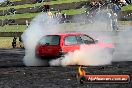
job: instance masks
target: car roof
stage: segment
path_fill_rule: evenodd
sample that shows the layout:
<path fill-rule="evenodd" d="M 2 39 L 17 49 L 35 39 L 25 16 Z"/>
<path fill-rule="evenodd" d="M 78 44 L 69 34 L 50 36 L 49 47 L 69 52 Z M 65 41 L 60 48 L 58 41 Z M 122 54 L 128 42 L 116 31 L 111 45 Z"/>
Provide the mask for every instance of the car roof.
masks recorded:
<path fill-rule="evenodd" d="M 49 34 L 52 35 L 58 35 L 62 36 L 75 35 L 84 35 L 84 33 L 76 32 L 71 32 L 67 33 L 61 33 Z"/>

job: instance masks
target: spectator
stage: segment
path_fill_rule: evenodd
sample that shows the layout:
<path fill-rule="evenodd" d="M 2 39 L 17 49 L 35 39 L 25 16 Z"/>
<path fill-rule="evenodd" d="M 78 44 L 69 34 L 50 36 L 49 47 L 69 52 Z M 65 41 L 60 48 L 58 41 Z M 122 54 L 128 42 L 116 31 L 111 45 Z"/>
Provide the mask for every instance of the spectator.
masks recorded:
<path fill-rule="evenodd" d="M 62 15 L 60 11 L 58 11 L 57 17 L 60 18 L 62 18 Z"/>
<path fill-rule="evenodd" d="M 122 0 L 118 1 L 122 4 L 122 6 L 128 5 L 126 1 L 127 0 Z"/>
<path fill-rule="evenodd" d="M 26 20 L 26 26 L 28 29 L 29 24 L 28 20 Z"/>
<path fill-rule="evenodd" d="M 48 16 L 52 18 L 53 16 L 52 12 L 50 10 L 47 12 Z"/>
<path fill-rule="evenodd" d="M 36 0 L 36 2 L 41 3 L 43 1 L 41 0 Z"/>
<path fill-rule="evenodd" d="M 117 14 L 113 12 L 111 15 L 112 25 L 112 29 L 114 30 L 118 30 L 117 18 Z"/>
<path fill-rule="evenodd" d="M 109 11 L 107 12 L 107 29 L 109 29 L 109 27 L 110 27 L 110 29 L 112 29 L 112 19 L 111 19 L 111 16 L 112 16 L 112 11 Z M 109 26 L 110 25 L 110 26 Z"/>
<path fill-rule="evenodd" d="M 57 18 L 57 12 L 54 12 L 53 18 Z"/>
<path fill-rule="evenodd" d="M 9 0 L 6 1 L 7 6 L 9 6 L 11 3 Z"/>
<path fill-rule="evenodd" d="M 96 1 L 93 1 L 92 4 L 92 6 L 95 6 L 96 5 Z"/>
<path fill-rule="evenodd" d="M 11 8 L 7 11 L 11 14 L 14 14 L 16 11 L 16 9 L 12 8 Z"/>
<path fill-rule="evenodd" d="M 130 4 L 131 2 L 131 0 L 126 0 L 126 3 Z"/>
<path fill-rule="evenodd" d="M 59 10 L 56 14 L 56 16 L 58 20 L 59 23 L 60 21 L 61 23 L 62 15 L 60 11 Z"/>
<path fill-rule="evenodd" d="M 112 10 L 114 13 L 118 13 L 121 9 L 118 5 L 114 3 L 112 6 Z"/>
<path fill-rule="evenodd" d="M 66 13 L 64 13 L 64 17 L 66 20 L 67 17 Z"/>
<path fill-rule="evenodd" d="M 103 5 L 99 2 L 97 2 L 96 5 L 96 10 L 97 8 L 100 12 L 101 5 Z"/>
<path fill-rule="evenodd" d="M 46 12 L 49 11 L 50 7 L 48 4 L 45 4 L 44 7 L 44 9 Z"/>
<path fill-rule="evenodd" d="M 15 48 L 16 48 L 16 39 L 18 38 L 14 37 L 12 43 L 12 47 Z"/>
<path fill-rule="evenodd" d="M 63 13 L 62 16 L 62 22 L 65 23 L 66 19 L 66 13 Z"/>
<path fill-rule="evenodd" d="M 20 35 L 19 40 L 20 49 L 21 48 L 23 48 L 23 45 L 22 40 Z"/>
<path fill-rule="evenodd" d="M 116 3 L 117 4 L 119 0 L 111 0 L 112 3 Z"/>

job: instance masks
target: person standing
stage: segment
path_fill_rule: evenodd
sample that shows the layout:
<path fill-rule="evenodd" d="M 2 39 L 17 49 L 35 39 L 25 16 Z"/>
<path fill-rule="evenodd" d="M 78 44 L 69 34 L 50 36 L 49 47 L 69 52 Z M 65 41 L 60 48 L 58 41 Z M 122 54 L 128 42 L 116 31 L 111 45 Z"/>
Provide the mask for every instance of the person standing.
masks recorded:
<path fill-rule="evenodd" d="M 12 47 L 15 48 L 16 48 L 16 39 L 18 38 L 14 37 L 12 43 Z"/>
<path fill-rule="evenodd" d="M 23 48 L 23 45 L 22 40 L 20 35 L 19 40 L 20 49 L 21 48 Z"/>
<path fill-rule="evenodd" d="M 28 20 L 26 20 L 25 22 L 26 24 L 27 29 L 29 25 L 29 24 Z"/>
<path fill-rule="evenodd" d="M 113 12 L 111 16 L 112 24 L 112 29 L 117 31 L 118 29 L 117 16 L 117 14 Z"/>
<path fill-rule="evenodd" d="M 118 5 L 114 3 L 112 6 L 112 11 L 115 13 L 117 13 L 121 10 Z"/>
<path fill-rule="evenodd" d="M 49 17 L 53 18 L 53 15 L 51 11 L 49 10 L 47 13 Z"/>
<path fill-rule="evenodd" d="M 108 28 L 112 29 L 112 21 L 111 17 L 112 15 L 112 11 L 108 11 L 107 14 L 107 29 L 110 29 Z"/>

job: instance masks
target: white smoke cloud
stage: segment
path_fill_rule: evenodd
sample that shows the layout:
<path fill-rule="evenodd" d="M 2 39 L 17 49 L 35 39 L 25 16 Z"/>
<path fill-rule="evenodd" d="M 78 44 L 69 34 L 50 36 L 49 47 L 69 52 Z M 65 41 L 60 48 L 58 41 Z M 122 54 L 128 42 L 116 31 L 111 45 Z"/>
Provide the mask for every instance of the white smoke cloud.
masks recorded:
<path fill-rule="evenodd" d="M 37 58 L 36 56 L 35 58 L 35 48 L 40 38 L 45 35 L 53 33 L 56 33 L 57 31 L 55 27 L 53 27 L 55 23 L 56 25 L 57 23 L 58 22 L 54 19 L 53 19 L 46 14 L 42 13 L 40 14 L 31 21 L 30 26 L 26 29 L 22 35 L 22 39 L 24 43 L 25 51 L 25 55 L 23 61 L 26 66 L 40 66 L 49 64 L 45 62 L 48 62 Z M 52 28 L 51 26 L 52 24 Z"/>
<path fill-rule="evenodd" d="M 122 31 L 118 32 L 117 37 L 115 40 L 116 40 L 115 45 L 116 43 L 115 55 L 114 53 L 113 61 L 132 61 L 132 55 L 131 57 L 132 47 L 132 26 L 130 25 L 126 27 L 124 31 Z"/>
<path fill-rule="evenodd" d="M 112 60 L 112 55 L 107 51 L 109 50 L 103 50 L 105 49 L 98 46 L 94 46 L 92 45 L 88 47 L 84 46 L 81 46 L 80 50 L 77 50 L 73 52 L 71 52 L 64 56 L 66 57 L 62 58 L 62 56 L 60 59 L 52 60 L 50 63 L 50 65 L 54 66 L 59 65 L 65 66 L 70 65 L 87 65 L 85 66 L 90 65 L 95 65 L 93 66 L 102 65 L 110 64 Z"/>
<path fill-rule="evenodd" d="M 71 52 L 66 55 L 65 56 L 55 60 L 53 60 L 49 62 L 51 66 L 59 66 L 59 65 L 63 66 L 72 65 L 92 65 L 92 66 L 111 64 L 112 60 L 112 56 L 114 56 L 108 51 L 110 50 L 107 50 L 98 46 L 91 46 L 90 48 L 84 47 L 86 46 L 81 46 L 80 50 L 77 50 L 73 52 Z M 89 35 L 93 37 L 95 38 L 93 39 L 98 39 L 100 42 L 113 43 L 113 39 L 112 38 L 113 33 L 114 32 L 110 33 L 107 31 L 111 31 L 110 26 L 106 21 L 101 21 L 101 18 L 105 15 L 101 15 L 97 14 L 99 15 L 95 18 L 99 18 L 97 19 L 99 20 L 91 24 L 85 24 L 85 22 L 84 22 L 80 25 L 75 28 L 75 31 L 81 32 Z M 73 16 L 73 21 L 77 21 L 79 19 L 83 21 L 85 21 L 86 17 L 85 16 L 80 18 L 81 17 L 76 16 L 74 18 Z"/>
<path fill-rule="evenodd" d="M 34 18 L 30 25 L 23 34 L 22 37 L 22 38 L 24 42 L 25 50 L 25 55 L 23 61 L 26 66 L 43 66 L 49 64 L 52 66 L 58 66 L 77 65 L 104 65 L 109 64 L 113 61 L 121 61 L 120 57 L 119 56 L 123 57 L 124 56 L 120 53 L 117 52 L 121 50 L 120 49 L 124 50 L 126 47 L 124 49 L 124 43 L 128 42 L 125 38 L 124 36 L 130 31 L 124 33 L 122 32 L 117 33 L 113 32 L 110 33 L 105 31 L 109 31 L 107 22 L 99 21 L 89 25 L 90 24 L 82 24 L 78 26 L 71 27 L 71 24 L 69 28 L 68 26 L 70 25 L 62 26 L 64 27 L 57 25 L 58 21 L 55 19 L 48 17 L 47 14 L 45 14 L 41 13 L 41 14 Z M 81 49 L 69 53 L 63 57 L 56 59 L 52 60 L 49 62 L 40 59 L 36 57 L 35 56 L 35 48 L 40 38 L 45 35 L 50 34 L 61 32 L 66 32 L 67 30 L 70 31 L 77 31 L 85 33 L 95 37 L 97 39 L 102 42 L 113 43 L 113 41 L 115 42 L 119 41 L 119 44 L 116 44 L 116 48 L 118 46 L 114 55 L 114 58 L 113 58 L 111 53 L 109 53 L 106 49 L 104 52 L 103 48 L 101 48 L 97 46 L 93 46 L 92 48 L 87 48 L 83 46 L 81 46 Z M 132 46 L 130 45 L 126 50 L 125 52 L 128 52 L 128 49 Z M 123 59 L 122 57 L 122 60 L 129 60 L 127 59 Z M 123 41 L 122 41 L 122 37 L 123 37 Z M 131 35 L 131 34 L 132 33 L 128 34 Z M 120 44 L 121 41 L 122 43 Z M 111 31 L 111 28 L 110 30 Z M 130 37 L 131 39 L 131 36 Z"/>
<path fill-rule="evenodd" d="M 44 60 L 38 59 L 40 58 L 35 57 L 35 48 L 37 44 L 37 43 L 42 36 L 49 34 L 51 34 L 59 32 L 63 32 L 67 31 L 67 29 L 65 25 L 64 28 L 65 26 L 64 30 L 59 27 L 60 26 L 54 26 L 58 23 L 56 19 L 53 19 L 47 16 L 47 14 L 45 14 L 41 13 L 41 14 L 34 18 L 31 23 L 29 27 L 29 29 L 28 27 L 24 33 L 23 32 L 22 38 L 24 42 L 25 50 L 25 55 L 23 61 L 26 66 L 41 66 L 49 64 Z M 111 56 L 106 52 L 101 52 L 102 50 L 102 48 L 96 47 L 91 48 L 90 50 L 84 47 L 81 47 L 81 49 L 74 52 L 68 53 L 64 58 L 62 57 L 56 60 L 53 60 L 48 63 L 53 66 L 62 65 L 64 66 L 69 65 L 77 65 L 75 64 L 82 65 L 99 65 L 110 64 L 111 60 Z M 82 28 L 77 28 L 79 29 L 74 31 L 79 31 L 83 32 L 83 30 L 78 30 Z M 101 26 L 96 28 L 99 29 L 104 25 L 104 24 L 102 26 L 100 25 Z M 72 28 L 71 29 L 72 31 Z M 88 52 L 90 53 L 87 53 Z"/>

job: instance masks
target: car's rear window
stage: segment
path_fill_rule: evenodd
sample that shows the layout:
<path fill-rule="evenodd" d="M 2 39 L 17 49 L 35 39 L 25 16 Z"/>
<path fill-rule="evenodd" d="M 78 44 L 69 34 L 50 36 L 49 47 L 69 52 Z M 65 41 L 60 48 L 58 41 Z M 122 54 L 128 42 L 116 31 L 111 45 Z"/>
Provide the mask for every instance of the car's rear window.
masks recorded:
<path fill-rule="evenodd" d="M 44 36 L 40 39 L 39 44 L 46 45 L 59 45 L 60 36 L 56 35 L 46 35 L 48 36 Z"/>

